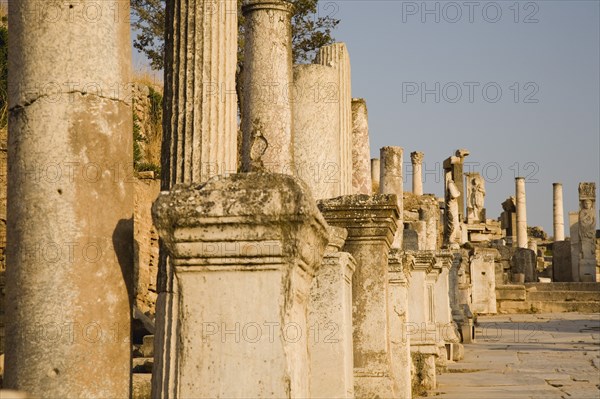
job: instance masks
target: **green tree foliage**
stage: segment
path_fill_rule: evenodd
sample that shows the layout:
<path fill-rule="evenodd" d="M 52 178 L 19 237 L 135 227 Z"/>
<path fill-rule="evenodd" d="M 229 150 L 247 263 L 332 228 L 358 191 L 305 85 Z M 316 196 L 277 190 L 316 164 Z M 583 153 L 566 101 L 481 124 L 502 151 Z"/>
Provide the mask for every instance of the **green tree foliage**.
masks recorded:
<path fill-rule="evenodd" d="M 313 61 L 316 52 L 319 48 L 333 42 L 332 31 L 340 21 L 334 18 L 337 11 L 337 6 L 335 2 L 328 2 L 319 8 L 319 0 L 290 0 L 295 6 L 295 12 L 292 18 L 292 40 L 294 63 Z M 131 0 L 133 15 L 132 25 L 138 32 L 134 42 L 134 47 L 147 56 L 151 63 L 151 67 L 156 70 L 162 69 L 164 65 L 164 37 L 165 15 L 165 0 Z M 238 39 L 238 62 L 242 67 L 243 61 L 243 29 L 244 19 L 240 11 L 238 11 L 238 25 L 240 33 Z M 241 9 L 242 0 L 238 0 L 238 10 Z"/>

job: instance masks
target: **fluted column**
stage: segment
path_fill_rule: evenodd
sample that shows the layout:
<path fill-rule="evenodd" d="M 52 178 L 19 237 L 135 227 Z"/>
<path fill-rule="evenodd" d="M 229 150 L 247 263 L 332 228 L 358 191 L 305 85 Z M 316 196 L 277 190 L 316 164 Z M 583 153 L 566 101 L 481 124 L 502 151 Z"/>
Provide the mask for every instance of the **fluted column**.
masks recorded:
<path fill-rule="evenodd" d="M 258 171 L 262 170 L 277 173 L 294 174 L 294 155 L 292 138 L 293 124 L 292 97 L 289 92 L 293 81 L 291 38 L 291 18 L 293 6 L 290 2 L 282 0 L 247 0 L 242 8 L 245 19 L 245 41 L 243 79 L 244 99 L 241 125 L 243 134 L 242 153 L 242 167 L 244 171 Z"/>
<path fill-rule="evenodd" d="M 166 3 L 165 79 L 162 161 L 162 189 L 166 190 L 178 183 L 202 183 L 214 175 L 237 172 L 237 101 L 235 81 L 237 62 L 237 3 L 233 0 L 221 0 L 217 2 L 202 0 L 173 0 Z"/>
<path fill-rule="evenodd" d="M 563 203 L 563 189 L 561 183 L 553 183 L 553 219 L 554 241 L 564 241 L 565 237 L 564 232 L 564 226 Z"/>
<path fill-rule="evenodd" d="M 525 180 L 523 177 L 522 177 L 515 178 L 516 188 L 516 202 L 517 224 L 517 247 L 522 248 L 528 248 L 527 226 L 526 209 Z"/>
<path fill-rule="evenodd" d="M 413 172 L 412 177 L 412 184 L 413 194 L 418 195 L 423 195 L 422 169 L 422 164 L 424 156 L 424 153 L 420 152 L 411 152 L 411 160 Z"/>
<path fill-rule="evenodd" d="M 339 124 L 340 144 L 340 174 L 342 195 L 348 195 L 352 194 L 352 118 L 351 103 L 352 99 L 351 94 L 351 71 L 349 55 L 345 43 L 335 43 L 327 46 L 321 47 L 317 55 L 316 63 L 333 67 L 338 71 L 338 84 L 339 96 L 338 103 L 340 111 L 339 116 L 340 120 Z"/>
<path fill-rule="evenodd" d="M 80 10 L 99 3 L 87 0 L 71 3 L 55 2 L 52 17 L 39 13 L 47 4 L 35 0 L 9 1 L 9 110 L 8 177 L 6 351 L 3 388 L 26 391 L 29 398 L 130 398 L 131 349 L 130 334 L 131 298 L 133 190 L 132 122 L 131 97 L 129 3 L 118 19 L 110 12 L 98 14 L 92 24 Z"/>

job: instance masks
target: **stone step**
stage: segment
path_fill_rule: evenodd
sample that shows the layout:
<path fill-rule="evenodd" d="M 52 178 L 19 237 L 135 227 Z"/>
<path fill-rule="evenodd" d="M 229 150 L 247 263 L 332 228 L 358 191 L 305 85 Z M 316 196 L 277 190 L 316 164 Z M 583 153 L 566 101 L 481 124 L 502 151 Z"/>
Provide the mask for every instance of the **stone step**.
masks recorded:
<path fill-rule="evenodd" d="M 133 373 L 152 373 L 153 364 L 154 358 L 150 357 L 139 357 L 137 358 L 133 358 L 132 361 L 132 369 Z"/>
<path fill-rule="evenodd" d="M 527 290 L 548 291 L 589 291 L 600 292 L 600 282 L 596 283 L 569 282 L 568 282 L 555 282 L 551 283 L 526 283 L 524 284 Z"/>
<path fill-rule="evenodd" d="M 151 399 L 151 374 L 132 373 L 132 399 Z"/>
<path fill-rule="evenodd" d="M 600 291 L 596 292 L 590 291 L 529 291 L 527 294 L 527 301 L 543 301 L 548 302 L 553 301 L 568 302 L 570 301 L 583 302 L 600 301 Z"/>
<path fill-rule="evenodd" d="M 594 313 L 600 313 L 600 303 L 596 301 L 589 301 L 585 302 L 579 301 L 500 301 L 498 304 L 498 313 L 502 314 L 519 313 L 558 313 L 571 312 Z"/>

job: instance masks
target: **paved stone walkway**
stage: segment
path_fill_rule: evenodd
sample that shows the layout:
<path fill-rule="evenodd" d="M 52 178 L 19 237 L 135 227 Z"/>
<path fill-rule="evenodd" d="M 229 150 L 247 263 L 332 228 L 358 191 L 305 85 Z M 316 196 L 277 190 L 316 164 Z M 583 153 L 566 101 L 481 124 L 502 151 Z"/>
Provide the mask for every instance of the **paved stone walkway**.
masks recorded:
<path fill-rule="evenodd" d="M 447 398 L 474 399 L 538 398 L 543 399 L 564 398 L 577 399 L 600 399 L 600 313 L 587 314 L 579 313 L 563 313 L 559 314 L 539 314 L 505 315 L 480 317 L 476 333 L 476 343 L 465 345 L 465 357 L 462 361 L 450 364 L 447 372 L 438 376 L 438 390 L 429 393 L 430 397 Z"/>

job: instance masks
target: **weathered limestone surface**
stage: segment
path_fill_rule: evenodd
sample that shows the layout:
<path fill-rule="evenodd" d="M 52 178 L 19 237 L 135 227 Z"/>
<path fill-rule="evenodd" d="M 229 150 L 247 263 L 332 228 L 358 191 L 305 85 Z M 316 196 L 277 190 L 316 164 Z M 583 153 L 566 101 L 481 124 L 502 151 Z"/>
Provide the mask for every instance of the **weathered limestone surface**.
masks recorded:
<path fill-rule="evenodd" d="M 311 398 L 354 398 L 354 392 L 352 328 L 352 276 L 356 267 L 356 263 L 351 255 L 345 252 L 340 252 L 347 236 L 347 231 L 339 227 L 329 227 L 330 231 L 329 242 L 321 266 L 317 271 L 311 287 L 309 303 L 308 330 L 309 338 Z"/>
<path fill-rule="evenodd" d="M 163 179 L 162 188 L 167 189 L 175 184 L 203 182 L 218 174 L 235 173 L 237 169 L 237 100 L 235 82 L 237 63 L 237 3 L 232 0 L 223 0 L 216 3 L 206 0 L 195 1 L 180 0 L 166 2 L 165 78 L 162 159 Z"/>
<path fill-rule="evenodd" d="M 563 201 L 563 188 L 561 183 L 553 183 L 553 219 L 554 241 L 565 241 L 564 228 Z"/>
<path fill-rule="evenodd" d="M 580 244 L 579 227 L 579 212 L 569 212 L 570 239 L 571 247 L 571 274 L 573 282 L 580 282 L 579 275 L 580 252 L 581 248 Z"/>
<path fill-rule="evenodd" d="M 475 248 L 474 252 L 470 260 L 470 269 L 472 289 L 472 300 L 471 311 L 484 314 L 494 314 L 497 312 L 496 305 L 495 259 L 500 256 L 497 249 L 491 248 Z"/>
<path fill-rule="evenodd" d="M 7 322 L 4 388 L 26 391 L 32 397 L 65 398 L 98 397 L 128 397 L 130 393 L 130 338 L 133 192 L 132 121 L 130 90 L 130 27 L 128 18 L 115 18 L 113 13 L 102 14 L 92 23 L 84 20 L 83 13 L 72 12 L 73 19 L 33 18 L 30 12 L 41 4 L 34 1 L 11 2 L 9 6 L 9 144 L 7 247 Z M 68 14 L 69 3 L 60 3 L 61 13 Z"/>
<path fill-rule="evenodd" d="M 524 279 L 525 280 L 521 282 L 537 282 L 536 257 L 535 252 L 527 248 L 517 248 L 514 254 L 511 258 L 511 268 L 513 279 L 515 275 L 523 275 Z"/>
<path fill-rule="evenodd" d="M 391 365 L 392 374 L 396 377 L 394 377 L 395 386 L 394 390 L 398 398 L 411 398 L 411 376 L 412 364 L 410 350 L 410 337 L 407 333 L 409 318 L 408 314 L 409 310 L 409 305 L 408 286 L 410 283 L 410 272 L 405 266 L 403 260 L 404 256 L 402 252 L 396 249 L 391 249 L 388 257 L 389 307 L 390 343 Z"/>
<path fill-rule="evenodd" d="M 241 126 L 243 135 L 242 150 L 242 167 L 244 171 L 259 171 L 264 170 L 276 173 L 293 174 L 294 165 L 292 96 L 288 94 L 293 80 L 291 38 L 291 19 L 293 4 L 283 0 L 247 0 L 242 9 L 245 20 L 245 37 L 244 64 L 242 80 L 244 95 L 242 103 L 242 119 Z"/>
<path fill-rule="evenodd" d="M 413 194 L 418 195 L 423 195 L 422 167 L 423 157 L 424 159 L 424 153 L 420 152 L 413 152 L 409 155 L 411 156 L 412 170 L 412 188 Z"/>
<path fill-rule="evenodd" d="M 379 158 L 372 158 L 371 161 L 371 173 L 372 189 L 371 194 L 375 194 L 379 193 L 380 181 L 380 162 Z"/>
<path fill-rule="evenodd" d="M 517 248 L 528 248 L 527 224 L 526 207 L 525 182 L 525 179 L 522 177 L 515 178 L 516 192 L 516 228 Z"/>
<path fill-rule="evenodd" d="M 311 188 L 315 200 L 335 197 L 341 195 L 340 152 L 338 88 L 337 84 L 338 72 L 332 67 L 314 64 L 294 65 L 294 86 L 295 92 L 293 108 L 293 137 L 296 174 Z"/>
<path fill-rule="evenodd" d="M 391 369 L 390 348 L 390 331 L 388 309 L 388 254 L 394 233 L 397 228 L 398 212 L 396 195 L 357 195 L 339 197 L 334 199 L 319 201 L 318 205 L 329 225 L 344 227 L 349 231 L 343 250 L 349 252 L 355 258 L 357 265 L 353 278 L 353 330 L 355 393 L 356 397 L 396 397 L 394 390 L 395 382 Z"/>
<path fill-rule="evenodd" d="M 335 43 L 320 48 L 316 60 L 317 64 L 333 67 L 338 72 L 339 108 L 340 163 L 341 195 L 352 195 L 352 139 L 351 72 L 350 59 L 345 43 Z"/>
<path fill-rule="evenodd" d="M 583 282 L 596 282 L 596 266 L 597 262 L 596 257 L 596 197 L 595 193 L 596 187 L 594 182 L 579 183 L 579 197 L 580 205 L 578 229 L 580 250 L 579 253 L 579 280 Z"/>
<path fill-rule="evenodd" d="M 401 249 L 403 240 L 403 177 L 403 148 L 395 146 L 388 146 L 380 148 L 380 165 L 381 169 L 380 194 L 395 194 L 397 199 L 397 205 L 400 212 L 397 229 L 395 233 L 392 248 Z"/>
<path fill-rule="evenodd" d="M 456 149 L 455 155 L 444 160 L 443 165 L 446 177 L 446 183 L 451 179 L 454 183 L 458 192 L 458 196 L 456 197 L 459 220 L 460 222 L 464 221 L 465 201 L 465 192 L 463 180 L 463 173 L 464 159 L 471 153 L 465 149 Z"/>
<path fill-rule="evenodd" d="M 368 115 L 366 101 L 363 99 L 353 98 L 351 104 L 352 112 L 352 182 L 353 194 L 361 194 L 372 195 L 372 184 L 370 166 L 370 149 L 369 138 Z"/>
<path fill-rule="evenodd" d="M 503 211 L 500 218 L 502 232 L 506 240 L 507 245 L 512 246 L 516 246 L 516 198 L 513 196 L 511 196 L 502 203 Z"/>
<path fill-rule="evenodd" d="M 167 248 L 177 278 L 179 311 L 177 323 L 182 339 L 176 341 L 173 354 L 176 358 L 174 374 L 177 382 L 176 397 L 309 397 L 309 362 L 307 332 L 307 307 L 312 277 L 322 258 L 328 239 L 327 226 L 306 186 L 299 180 L 287 175 L 251 173 L 212 178 L 203 186 L 175 186 L 170 193 L 163 193 L 153 206 L 154 221 Z M 235 375 L 235 384 L 222 377 Z"/>
<path fill-rule="evenodd" d="M 460 196 L 460 192 L 455 182 L 450 177 L 447 172 L 446 177 L 445 211 L 444 216 L 445 221 L 444 226 L 444 246 L 446 247 L 455 249 L 459 247 L 461 240 L 461 230 L 460 215 L 458 199 Z"/>
<path fill-rule="evenodd" d="M 485 191 L 485 182 L 482 176 L 478 173 L 466 173 L 467 185 L 467 221 L 469 224 L 484 223 L 486 222 L 486 215 L 484 207 Z"/>

